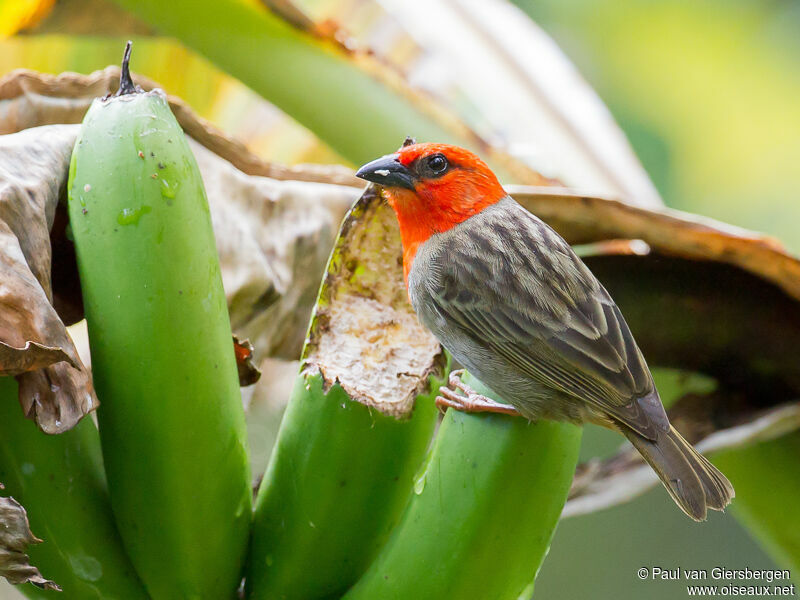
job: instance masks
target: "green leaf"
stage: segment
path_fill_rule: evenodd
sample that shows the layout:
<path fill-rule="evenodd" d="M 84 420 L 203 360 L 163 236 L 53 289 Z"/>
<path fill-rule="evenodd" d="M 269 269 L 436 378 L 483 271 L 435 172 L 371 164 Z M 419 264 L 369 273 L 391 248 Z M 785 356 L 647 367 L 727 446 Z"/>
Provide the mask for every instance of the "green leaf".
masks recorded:
<path fill-rule="evenodd" d="M 234 0 L 177 0 L 170 2 L 155 0 L 114 0 L 164 33 L 176 37 L 243 82 L 312 131 L 341 155 L 357 165 L 392 151 L 410 134 L 423 141 L 447 142 L 475 148 L 479 143 L 478 138 L 449 115 L 446 122 L 422 106 L 433 102 L 418 96 L 391 76 L 383 78 L 395 81 L 395 89 L 374 77 L 354 56 L 332 42 L 323 40 L 293 26 L 274 14 L 251 3 Z M 381 68 L 379 64 L 371 64 L 370 68 Z"/>

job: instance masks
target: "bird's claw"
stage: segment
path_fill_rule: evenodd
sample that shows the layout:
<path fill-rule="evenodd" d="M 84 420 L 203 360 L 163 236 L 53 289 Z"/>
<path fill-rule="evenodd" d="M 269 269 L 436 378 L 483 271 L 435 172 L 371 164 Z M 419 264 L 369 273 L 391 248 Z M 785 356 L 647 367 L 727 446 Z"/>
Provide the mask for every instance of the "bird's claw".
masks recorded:
<path fill-rule="evenodd" d="M 521 414 L 512 406 L 499 403 L 474 391 L 461 380 L 464 370 L 460 369 L 450 373 L 447 386 L 441 386 L 435 404 L 440 411 L 444 412 L 449 408 L 468 413 L 479 413 L 484 412 L 504 414 L 515 416 Z"/>
<path fill-rule="evenodd" d="M 450 372 L 448 379 L 448 388 L 456 388 L 462 390 L 465 394 L 469 395 L 470 391 L 474 394 L 476 393 L 463 383 L 461 379 L 465 371 L 464 369 L 458 369 Z"/>

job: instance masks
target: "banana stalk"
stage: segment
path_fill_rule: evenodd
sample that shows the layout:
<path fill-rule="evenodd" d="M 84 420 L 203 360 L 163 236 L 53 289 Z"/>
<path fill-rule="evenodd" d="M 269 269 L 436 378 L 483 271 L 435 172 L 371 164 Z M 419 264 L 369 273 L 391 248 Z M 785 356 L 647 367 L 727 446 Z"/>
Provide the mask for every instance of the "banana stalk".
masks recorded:
<path fill-rule="evenodd" d="M 369 189 L 346 216 L 324 280 L 303 355 L 301 371 L 281 427 L 276 446 L 258 494 L 246 582 L 248 597 L 258 599 L 310 600 L 340 597 L 366 569 L 400 517 L 412 491 L 414 475 L 425 455 L 437 420 L 433 399 L 446 369 L 445 357 L 437 341 L 420 326 L 407 300 L 399 257 L 399 234 L 393 212 Z"/>
<path fill-rule="evenodd" d="M 514 600 L 531 597 L 532 583 L 546 554 L 571 483 L 578 455 L 581 429 L 573 425 L 546 421 L 530 423 L 520 418 L 497 415 L 471 415 L 448 410 L 426 464 L 416 479 L 415 494 L 387 544 L 359 582 L 344 596 L 344 600 L 440 600 L 446 598 L 465 600 Z M 463 381 L 480 393 L 492 397 L 493 393 L 468 375 Z"/>
<path fill-rule="evenodd" d="M 207 201 L 197 164 L 162 92 L 136 90 L 128 74 L 128 46 L 119 93 L 94 102 L 85 117 L 72 158 L 69 186 L 69 210 L 89 331 L 94 381 L 101 404 L 98 414 L 101 440 L 113 509 L 126 549 L 152 598 L 232 598 L 240 582 L 251 517 L 251 493 L 244 419 L 229 321 Z"/>
<path fill-rule="evenodd" d="M 0 480 L 5 486 L 4 495 L 11 495 L 26 507 L 32 530 L 43 542 L 28 548 L 32 563 L 62 588 L 63 593 L 57 596 L 66 600 L 99 600 L 110 598 L 121 600 L 147 600 L 147 595 L 123 549 L 111 512 L 97 431 L 92 419 L 86 418 L 70 431 L 54 436 L 43 435 L 33 422 L 24 418 L 17 401 L 17 384 L 12 377 L 0 377 Z M 17 588 L 30 598 L 54 598 L 52 593 L 31 585 L 25 585 Z"/>

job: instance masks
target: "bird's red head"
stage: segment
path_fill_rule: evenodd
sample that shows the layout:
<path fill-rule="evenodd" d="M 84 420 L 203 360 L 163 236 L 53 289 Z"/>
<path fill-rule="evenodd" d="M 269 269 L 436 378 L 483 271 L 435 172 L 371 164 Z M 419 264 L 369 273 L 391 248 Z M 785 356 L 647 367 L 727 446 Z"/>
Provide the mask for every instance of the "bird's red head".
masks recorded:
<path fill-rule="evenodd" d="M 380 185 L 384 188 L 387 199 L 396 213 L 399 221 L 404 252 L 404 266 L 406 279 L 418 247 L 433 235 L 448 230 L 502 199 L 506 194 L 495 175 L 483 161 L 471 152 L 460 147 L 444 144 L 423 143 L 405 145 L 398 152 L 380 158 L 365 165 L 357 172 L 357 176 Z"/>

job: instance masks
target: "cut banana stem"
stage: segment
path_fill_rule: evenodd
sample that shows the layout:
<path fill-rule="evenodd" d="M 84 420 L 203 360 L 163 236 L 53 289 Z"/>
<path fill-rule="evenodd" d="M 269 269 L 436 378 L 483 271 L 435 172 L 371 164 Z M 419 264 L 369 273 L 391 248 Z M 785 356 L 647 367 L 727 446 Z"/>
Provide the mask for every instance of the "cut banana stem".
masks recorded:
<path fill-rule="evenodd" d="M 183 134 L 161 91 L 140 92 L 127 77 L 127 59 L 118 95 L 96 100 L 86 115 L 72 157 L 69 187 L 69 208 L 89 332 L 94 381 L 101 404 L 98 420 L 112 504 L 125 547 L 152 598 L 230 598 L 239 586 L 251 519 L 251 488 L 244 419 L 228 315 L 209 210 L 199 170 Z"/>
<path fill-rule="evenodd" d="M 54 436 L 43 434 L 33 422 L 24 417 L 17 401 L 17 383 L 12 377 L 0 377 L 0 481 L 5 487 L 1 495 L 12 496 L 25 506 L 32 530 L 42 543 L 27 547 L 31 563 L 63 589 L 59 595 L 27 584 L 17 588 L 30 598 L 62 598 L 66 600 L 100 600 L 111 598 L 122 600 L 147 600 L 147 595 L 125 552 L 111 512 L 97 430 L 91 418 L 86 418 L 70 431 Z"/>
<path fill-rule="evenodd" d="M 345 600 L 441 600 L 447 598 L 462 600 L 517 600 L 525 590 L 531 591 L 534 578 L 547 552 L 573 477 L 581 438 L 581 429 L 573 425 L 546 421 L 531 423 L 519 417 L 467 414 L 448 409 L 428 460 L 417 476 L 414 496 L 388 542 L 362 579 L 344 596 Z M 478 381 L 466 374 L 464 382 L 478 393 L 503 402 Z"/>
<path fill-rule="evenodd" d="M 428 448 L 437 420 L 433 399 L 446 371 L 446 359 L 437 341 L 420 326 L 408 302 L 399 261 L 400 236 L 392 210 L 371 189 L 356 203 L 345 219 L 324 280 L 303 355 L 301 371 L 279 433 L 277 444 L 258 494 L 246 584 L 250 599 L 312 600 L 339 597 L 359 578 L 387 539 L 412 493 L 414 476 Z"/>

